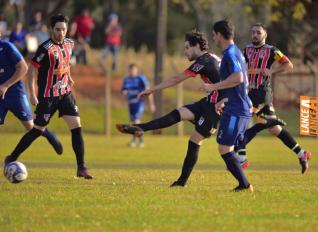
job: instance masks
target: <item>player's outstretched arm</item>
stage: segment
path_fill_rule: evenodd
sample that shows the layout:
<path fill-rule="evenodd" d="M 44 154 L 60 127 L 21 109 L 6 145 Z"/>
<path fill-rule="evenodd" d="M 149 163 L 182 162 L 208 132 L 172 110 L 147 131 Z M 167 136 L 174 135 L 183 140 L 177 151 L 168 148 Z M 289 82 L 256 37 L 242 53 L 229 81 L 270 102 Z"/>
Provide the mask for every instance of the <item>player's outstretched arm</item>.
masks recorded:
<path fill-rule="evenodd" d="M 165 80 L 159 84 L 155 86 L 152 88 L 146 90 L 140 93 L 139 92 L 138 98 L 143 98 L 148 96 L 152 94 L 153 92 L 164 89 L 174 86 L 187 79 L 191 77 L 192 76 L 183 73 L 179 73 Z"/>
<path fill-rule="evenodd" d="M 11 78 L 2 84 L 0 86 L 0 96 L 4 99 L 6 93 L 9 88 L 24 77 L 25 74 L 27 73 L 28 67 L 24 60 L 25 59 L 21 59 L 15 66 L 15 71 Z"/>
<path fill-rule="evenodd" d="M 35 77 L 37 76 L 38 70 L 34 67 L 31 65 L 30 65 L 27 76 L 27 80 L 28 88 L 30 96 L 30 101 L 32 105 L 36 105 L 38 104 L 38 100 L 36 96 L 35 87 Z"/>
<path fill-rule="evenodd" d="M 213 84 L 203 84 L 202 88 L 207 92 L 210 92 L 216 90 L 220 90 L 234 87 L 241 84 L 243 81 L 243 76 L 242 72 L 234 72 L 226 79 L 217 83 Z"/>

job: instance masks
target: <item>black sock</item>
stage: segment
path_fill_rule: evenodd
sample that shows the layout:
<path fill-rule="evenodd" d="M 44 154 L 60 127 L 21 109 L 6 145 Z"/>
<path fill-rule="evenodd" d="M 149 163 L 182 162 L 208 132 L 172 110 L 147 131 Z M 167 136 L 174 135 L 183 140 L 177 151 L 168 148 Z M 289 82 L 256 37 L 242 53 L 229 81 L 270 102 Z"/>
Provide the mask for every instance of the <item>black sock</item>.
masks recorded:
<path fill-rule="evenodd" d="M 197 144 L 191 141 L 188 142 L 188 147 L 186 156 L 183 164 L 181 176 L 179 177 L 178 182 L 182 184 L 183 185 L 185 185 L 192 171 L 192 170 L 196 163 L 198 158 L 199 148 L 200 150 L 200 145 Z"/>
<path fill-rule="evenodd" d="M 77 164 L 78 168 L 83 168 L 84 166 L 84 143 L 82 134 L 82 130 L 81 127 L 79 127 L 71 130 L 72 136 L 72 146 L 76 156 Z"/>
<path fill-rule="evenodd" d="M 41 136 L 43 132 L 42 131 L 35 128 L 33 128 L 25 134 L 21 139 L 10 156 L 12 160 L 17 160 L 22 153 L 32 144 L 32 142 L 40 136 Z"/>
<path fill-rule="evenodd" d="M 179 111 L 175 109 L 176 110 L 174 110 L 166 115 L 162 116 L 162 117 L 155 119 L 146 123 L 138 124 L 138 128 L 139 126 L 143 131 L 154 130 L 168 127 L 179 122 L 181 119 Z"/>
<path fill-rule="evenodd" d="M 282 130 L 278 136 L 277 136 L 286 146 L 292 150 L 297 154 L 301 151 L 301 147 L 299 146 L 295 140 L 287 130 L 283 129 Z"/>
<path fill-rule="evenodd" d="M 228 169 L 231 173 L 238 181 L 240 186 L 243 187 L 248 187 L 249 185 L 249 183 L 247 179 L 239 162 L 238 158 L 233 151 L 222 155 L 221 155 Z"/>
<path fill-rule="evenodd" d="M 244 139 L 245 145 L 249 143 L 256 135 L 256 134 L 265 129 L 266 129 L 266 128 L 265 124 L 259 123 L 256 124 L 251 127 L 252 128 L 247 129 L 244 135 Z"/>

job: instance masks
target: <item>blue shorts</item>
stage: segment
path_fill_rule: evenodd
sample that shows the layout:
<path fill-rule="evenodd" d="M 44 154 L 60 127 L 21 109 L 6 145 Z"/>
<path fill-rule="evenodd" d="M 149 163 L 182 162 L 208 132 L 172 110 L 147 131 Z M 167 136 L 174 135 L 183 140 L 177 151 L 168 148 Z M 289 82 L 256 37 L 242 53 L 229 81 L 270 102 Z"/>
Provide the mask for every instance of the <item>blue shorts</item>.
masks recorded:
<path fill-rule="evenodd" d="M 33 120 L 33 118 L 30 105 L 29 104 L 26 93 L 22 95 L 20 94 L 16 94 L 18 95 L 6 96 L 5 95 L 5 99 L 0 98 L 0 125 L 4 123 L 7 112 L 10 111 L 20 120 L 23 121 L 28 121 Z"/>
<path fill-rule="evenodd" d="M 217 135 L 217 143 L 221 145 L 223 145 L 232 146 L 236 144 L 238 140 L 243 140 L 245 131 L 247 128 L 251 118 L 249 117 L 242 117 L 225 114 L 223 114 L 221 118 Z"/>
<path fill-rule="evenodd" d="M 144 103 L 132 103 L 134 104 L 129 104 L 129 110 L 130 116 L 130 120 L 133 121 L 140 119 L 141 119 L 142 115 L 144 111 Z"/>

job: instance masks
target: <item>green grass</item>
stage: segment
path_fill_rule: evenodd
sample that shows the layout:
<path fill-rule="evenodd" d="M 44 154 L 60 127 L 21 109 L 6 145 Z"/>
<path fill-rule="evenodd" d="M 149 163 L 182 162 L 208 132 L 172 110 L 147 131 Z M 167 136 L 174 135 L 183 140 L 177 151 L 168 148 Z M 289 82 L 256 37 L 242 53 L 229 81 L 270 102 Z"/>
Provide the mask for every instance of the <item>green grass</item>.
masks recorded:
<path fill-rule="evenodd" d="M 201 149 L 198 164 L 191 177 L 187 188 L 169 188 L 168 186 L 178 177 L 186 148 L 187 137 L 155 136 L 145 135 L 146 148 L 127 148 L 126 143 L 130 140 L 129 136 L 114 136 L 110 139 L 100 135 L 85 135 L 87 164 L 95 178 L 91 181 L 74 178 L 75 170 L 75 160 L 71 147 L 69 135 L 60 135 L 66 150 L 62 156 L 58 157 L 44 139 L 37 140 L 23 155 L 20 160 L 28 166 L 29 176 L 25 182 L 15 185 L 8 182 L 4 177 L 0 177 L 0 231 L 175 231 L 318 231 L 318 207 L 317 194 L 318 162 L 315 156 L 311 163 L 311 168 L 306 175 L 301 175 L 297 158 L 276 139 L 271 137 L 257 137 L 248 148 L 251 167 L 246 173 L 255 189 L 255 193 L 229 193 L 230 189 L 236 186 L 236 182 L 226 170 L 222 160 L 217 153 L 215 137 L 205 142 Z M 0 133 L 2 158 L 11 151 L 21 134 Z M 318 153 L 317 140 L 312 138 L 296 138 L 304 148 L 311 150 L 314 155 Z"/>

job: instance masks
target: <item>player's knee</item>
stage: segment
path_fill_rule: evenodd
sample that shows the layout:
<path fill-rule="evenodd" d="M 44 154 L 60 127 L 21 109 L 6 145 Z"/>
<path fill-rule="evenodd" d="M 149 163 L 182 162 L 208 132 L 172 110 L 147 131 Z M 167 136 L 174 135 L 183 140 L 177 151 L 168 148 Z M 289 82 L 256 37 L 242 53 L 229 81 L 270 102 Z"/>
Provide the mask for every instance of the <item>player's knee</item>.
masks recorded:
<path fill-rule="evenodd" d="M 46 127 L 41 126 L 37 125 L 35 125 L 32 127 L 38 130 L 43 131 L 44 131 Z M 31 127 L 31 129 L 32 129 L 32 128 Z"/>
<path fill-rule="evenodd" d="M 277 125 L 273 127 L 268 129 L 269 132 L 273 135 L 278 136 L 282 130 L 282 127 L 278 125 Z"/>
<path fill-rule="evenodd" d="M 232 151 L 234 151 L 234 146 L 230 146 L 219 144 L 218 147 L 219 153 L 222 155 L 226 154 Z"/>

